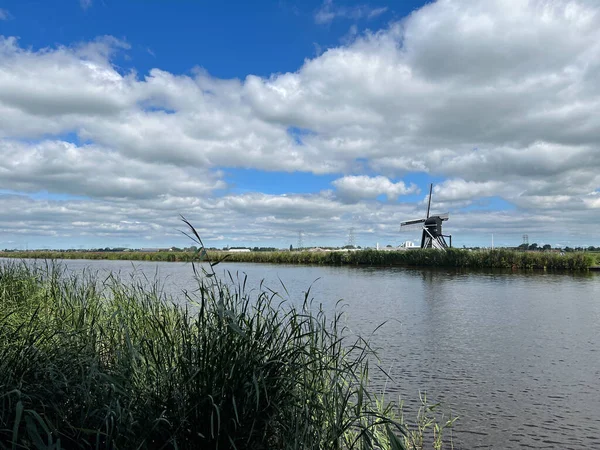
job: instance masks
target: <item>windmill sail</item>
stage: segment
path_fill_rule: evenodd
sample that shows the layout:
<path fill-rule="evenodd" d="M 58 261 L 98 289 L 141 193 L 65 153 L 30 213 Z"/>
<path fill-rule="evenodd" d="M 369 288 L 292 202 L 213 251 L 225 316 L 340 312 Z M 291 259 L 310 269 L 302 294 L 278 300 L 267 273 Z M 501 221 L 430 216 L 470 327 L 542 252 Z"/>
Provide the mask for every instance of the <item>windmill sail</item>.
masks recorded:
<path fill-rule="evenodd" d="M 426 218 L 429 218 L 430 210 L 431 203 L 432 189 L 433 184 L 431 182 L 430 187 L 428 199 L 427 213 Z"/>
<path fill-rule="evenodd" d="M 401 227 L 403 226 L 407 226 L 412 225 L 424 223 L 426 219 L 422 218 L 424 219 L 415 219 L 403 222 L 400 223 Z"/>

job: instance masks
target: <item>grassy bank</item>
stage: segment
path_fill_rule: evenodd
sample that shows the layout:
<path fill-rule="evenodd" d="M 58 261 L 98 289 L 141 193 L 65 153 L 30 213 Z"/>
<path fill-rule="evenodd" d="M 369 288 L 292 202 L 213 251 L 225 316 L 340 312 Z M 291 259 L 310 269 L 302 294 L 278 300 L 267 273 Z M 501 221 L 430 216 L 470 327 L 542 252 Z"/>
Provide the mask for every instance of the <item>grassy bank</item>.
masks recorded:
<path fill-rule="evenodd" d="M 449 249 L 445 251 L 416 249 L 408 251 L 389 251 L 363 250 L 348 252 L 280 252 L 258 253 L 233 253 L 228 256 L 227 261 L 302 264 L 343 265 L 391 266 L 447 267 L 476 268 L 542 269 L 551 270 L 586 270 L 593 262 L 593 258 L 583 253 L 562 254 L 547 252 L 521 252 L 501 249 L 497 250 L 471 251 L 459 249 Z"/>
<path fill-rule="evenodd" d="M 369 391 L 369 361 L 375 362 L 367 341 L 346 334 L 339 315 L 329 318 L 307 300 L 301 308 L 285 303 L 271 291 L 244 293 L 245 279 L 225 285 L 211 273 L 198 277 L 198 292 L 176 303 L 164 298 L 157 287 L 149 288 L 140 283 L 124 284 L 112 278 L 98 280 L 93 274 L 67 275 L 56 265 L 34 268 L 18 262 L 0 263 L 0 448 L 103 449 L 347 449 L 419 449 L 425 444 L 441 449 L 445 422 L 439 425 L 431 418 L 432 407 L 422 409 L 415 426 L 406 427 L 398 410 Z"/>
<path fill-rule="evenodd" d="M 416 249 L 408 251 L 386 251 L 368 250 L 329 252 L 290 251 L 234 253 L 220 252 L 208 252 L 208 260 L 218 260 L 227 255 L 226 261 L 235 262 L 250 262 L 284 264 L 399 266 L 484 268 L 530 269 L 575 271 L 586 270 L 596 263 L 596 255 L 585 253 L 527 252 L 501 249 L 473 251 L 458 249 L 450 249 L 446 252 Z M 20 252 L 0 253 L 0 257 L 53 259 L 103 259 L 159 261 L 191 261 L 195 255 L 189 252 L 41 252 Z"/>

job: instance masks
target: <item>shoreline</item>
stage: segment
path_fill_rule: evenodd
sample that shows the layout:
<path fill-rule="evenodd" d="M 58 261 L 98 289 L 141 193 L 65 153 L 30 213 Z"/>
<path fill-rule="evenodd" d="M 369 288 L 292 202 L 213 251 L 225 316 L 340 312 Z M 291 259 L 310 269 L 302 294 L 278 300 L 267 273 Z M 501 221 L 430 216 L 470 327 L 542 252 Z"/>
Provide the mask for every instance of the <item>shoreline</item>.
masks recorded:
<path fill-rule="evenodd" d="M 16 259 L 59 259 L 144 261 L 167 262 L 213 262 L 217 261 L 277 264 L 341 266 L 346 265 L 384 267 L 438 267 L 443 268 L 492 269 L 573 271 L 600 271 L 598 256 L 584 252 L 561 253 L 553 252 L 527 252 L 503 249 L 485 250 L 448 249 L 444 252 L 430 249 L 398 250 L 375 250 L 367 249 L 350 251 L 289 251 L 243 252 L 209 251 L 201 257 L 199 253 L 180 251 L 150 252 L 135 251 L 105 252 L 60 251 L 34 251 L 0 252 L 0 257 Z"/>

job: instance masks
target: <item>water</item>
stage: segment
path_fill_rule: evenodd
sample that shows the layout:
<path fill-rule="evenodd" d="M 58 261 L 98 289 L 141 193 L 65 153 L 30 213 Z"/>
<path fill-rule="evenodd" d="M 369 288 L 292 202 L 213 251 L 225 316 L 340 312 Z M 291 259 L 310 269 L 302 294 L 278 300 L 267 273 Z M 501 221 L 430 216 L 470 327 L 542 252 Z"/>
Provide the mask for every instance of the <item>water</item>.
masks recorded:
<path fill-rule="evenodd" d="M 217 267 L 248 275 L 248 286 L 256 288 L 261 280 L 272 289 L 282 292 L 280 280 L 285 284 L 291 301 L 301 302 L 308 287 L 312 285 L 310 295 L 327 309 L 334 309 L 338 300 L 343 299 L 349 328 L 364 335 L 369 334 L 381 323 L 388 321 L 371 339 L 381 349 L 382 365 L 395 379 L 386 386 L 387 396 L 404 398 L 409 419 L 418 407 L 419 391 L 426 391 L 429 399 L 443 402 L 445 410 L 459 416 L 454 433 L 454 444 L 457 449 L 503 449 L 540 448 L 583 449 L 600 448 L 600 352 L 597 346 L 600 333 L 600 276 L 596 274 L 523 274 L 421 269 L 284 266 L 228 263 Z M 118 270 L 124 277 L 133 270 L 141 271 L 150 277 L 159 276 L 167 293 L 178 294 L 183 289 L 194 290 L 192 266 L 182 263 L 125 262 L 119 261 L 67 261 L 69 268 L 76 271 L 87 267 L 101 272 Z M 383 387 L 383 375 L 374 380 Z"/>

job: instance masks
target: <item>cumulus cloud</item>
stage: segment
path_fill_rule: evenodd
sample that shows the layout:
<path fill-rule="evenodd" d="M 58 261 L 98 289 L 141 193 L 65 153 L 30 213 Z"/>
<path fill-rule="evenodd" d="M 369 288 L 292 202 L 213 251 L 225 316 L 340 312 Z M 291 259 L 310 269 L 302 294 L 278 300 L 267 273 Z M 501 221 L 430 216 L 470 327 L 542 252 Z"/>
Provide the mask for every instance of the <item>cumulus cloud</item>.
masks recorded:
<path fill-rule="evenodd" d="M 308 221 L 326 237 L 328 226 L 338 234 L 350 216 L 368 229 L 396 230 L 388 218 L 409 219 L 418 206 L 368 201 L 383 194 L 394 200 L 415 189 L 398 180 L 414 172 L 437 178 L 434 201 L 457 210 L 488 197 L 500 197 L 516 208 L 497 221 L 509 230 L 523 225 L 517 217 L 544 217 L 542 230 L 575 234 L 582 223 L 596 221 L 600 183 L 600 87 L 600 4 L 588 0 L 437 0 L 382 30 L 358 34 L 344 44 L 306 61 L 297 71 L 262 77 L 250 74 L 242 79 L 220 79 L 199 68 L 183 76 L 156 68 L 141 74 L 114 65 L 114 54 L 127 51 L 129 43 L 105 36 L 94 41 L 35 50 L 22 46 L 14 36 L 0 39 L 0 189 L 33 193 L 37 191 L 84 196 L 110 209 L 135 211 L 139 223 L 155 222 L 155 210 L 167 215 L 203 203 L 197 217 L 225 218 L 217 210 L 230 213 L 215 235 L 228 237 L 234 227 L 251 230 L 247 236 L 294 232 L 297 222 Z M 334 192 L 275 197 L 259 193 L 232 196 L 223 180 L 223 167 L 335 175 Z M 325 1 L 320 20 L 323 24 L 337 17 L 363 18 L 384 12 L 368 8 L 346 9 Z M 28 196 L 18 196 L 9 202 L 37 211 L 55 211 L 55 204 L 42 206 Z M 475 232 L 479 223 L 487 223 L 489 214 L 470 211 L 466 226 Z M 58 210 L 83 211 L 88 204 L 66 200 Z M 104 216 L 92 214 L 91 224 L 104 223 Z M 449 226 L 464 226 L 455 213 Z M 118 214 L 105 216 L 119 221 L 130 219 Z M 557 215 L 568 208 L 570 217 Z"/>
<path fill-rule="evenodd" d="M 368 177 L 370 176 L 347 176 L 336 180 L 332 184 L 335 186 L 337 195 L 346 201 L 355 202 L 364 199 L 368 199 L 375 198 L 381 195 L 386 195 L 390 201 L 396 200 L 399 196 L 417 192 L 418 188 L 414 185 L 407 186 L 401 181 L 395 183 L 391 181 L 386 177 L 382 176 Z"/>
<path fill-rule="evenodd" d="M 185 169 L 171 165 L 158 165 L 132 159 L 128 159 L 119 154 L 93 145 L 77 146 L 71 143 L 60 141 L 47 141 L 32 145 L 5 140 L 0 142 L 0 154 L 4 155 L 0 162 L 0 188 L 17 190 L 25 192 L 37 192 L 45 190 L 79 196 L 137 199 L 158 197 L 166 195 L 199 196 L 207 195 L 216 189 L 226 188 L 226 183 L 219 179 L 219 173 L 191 168 Z"/>
<path fill-rule="evenodd" d="M 503 184 L 496 181 L 480 182 L 466 181 L 462 179 L 449 179 L 435 186 L 433 193 L 438 201 L 456 201 L 469 200 L 474 198 L 494 196 L 503 188 Z"/>

